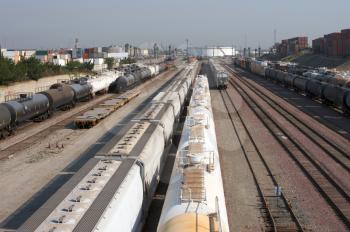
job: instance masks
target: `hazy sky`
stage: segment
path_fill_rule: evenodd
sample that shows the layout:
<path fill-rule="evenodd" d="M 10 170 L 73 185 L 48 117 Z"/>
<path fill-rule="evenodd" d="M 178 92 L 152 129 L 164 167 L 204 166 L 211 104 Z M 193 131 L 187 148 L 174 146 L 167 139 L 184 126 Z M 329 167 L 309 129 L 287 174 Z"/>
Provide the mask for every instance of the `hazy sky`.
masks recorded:
<path fill-rule="evenodd" d="M 74 46 L 74 38 L 79 38 L 81 47 L 96 46 L 104 46 L 112 44 L 122 44 L 126 42 L 130 42 L 136 45 L 145 44 L 156 41 L 164 45 L 170 43 L 177 46 L 183 46 L 187 37 L 192 45 L 233 45 L 244 47 L 246 36 L 247 46 L 256 47 L 260 44 L 264 48 L 271 46 L 273 42 L 273 30 L 277 29 L 277 40 L 302 35 L 309 36 L 309 44 L 313 38 L 345 28 L 350 28 L 350 0 L 247 0 L 243 1 L 225 0 L 131 0 L 124 1 L 111 0 L 0 0 L 0 43 L 4 46 L 15 48 L 39 48 L 70 47 Z"/>

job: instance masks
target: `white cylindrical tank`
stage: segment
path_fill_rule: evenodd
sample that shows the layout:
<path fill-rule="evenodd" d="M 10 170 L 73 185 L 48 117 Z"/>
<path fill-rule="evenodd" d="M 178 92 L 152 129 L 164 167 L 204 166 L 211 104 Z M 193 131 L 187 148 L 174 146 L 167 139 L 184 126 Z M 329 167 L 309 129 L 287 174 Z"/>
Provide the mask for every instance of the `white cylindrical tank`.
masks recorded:
<path fill-rule="evenodd" d="M 92 77 L 86 81 L 92 86 L 92 91 L 94 94 L 98 92 L 105 91 L 107 91 L 110 85 L 120 76 L 120 72 L 116 72 L 105 72 L 98 76 L 94 77 Z"/>

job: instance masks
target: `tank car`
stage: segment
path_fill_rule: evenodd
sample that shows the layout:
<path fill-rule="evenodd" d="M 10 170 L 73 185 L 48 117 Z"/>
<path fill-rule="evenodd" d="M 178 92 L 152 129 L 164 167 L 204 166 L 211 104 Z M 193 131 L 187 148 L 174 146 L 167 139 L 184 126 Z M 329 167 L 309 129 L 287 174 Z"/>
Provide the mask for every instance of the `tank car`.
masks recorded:
<path fill-rule="evenodd" d="M 311 80 L 307 82 L 306 91 L 307 96 L 318 99 L 323 99 L 323 92 L 325 85 L 325 84 L 317 80 Z"/>
<path fill-rule="evenodd" d="M 332 105 L 336 107 L 341 108 L 344 112 L 348 114 L 350 111 L 350 89 L 328 84 L 329 85 L 325 85 L 323 93 L 324 99 L 324 103 L 328 105 Z"/>
<path fill-rule="evenodd" d="M 92 98 L 92 89 L 91 85 L 90 85 L 86 83 L 82 83 L 80 84 L 74 84 L 68 85 L 73 89 L 74 93 L 74 101 L 77 102 L 90 99 Z"/>
<path fill-rule="evenodd" d="M 274 80 L 275 82 L 277 74 L 278 71 L 275 69 L 271 68 L 267 68 L 265 74 L 267 79 Z"/>
<path fill-rule="evenodd" d="M 265 72 L 267 71 L 265 71 L 267 67 L 267 62 L 263 62 L 255 60 L 253 60 L 251 64 L 251 72 L 258 75 L 265 77 Z"/>
<path fill-rule="evenodd" d="M 167 69 L 167 65 L 163 63 L 161 64 L 159 64 L 159 73 L 161 73 Z"/>
<path fill-rule="evenodd" d="M 283 71 L 278 71 L 276 77 L 275 81 L 281 84 L 282 85 L 286 84 L 285 83 L 285 80 L 288 75 L 288 73 Z"/>
<path fill-rule="evenodd" d="M 134 83 L 139 83 L 140 82 L 142 77 L 142 73 L 140 72 L 142 72 L 140 69 L 135 71 L 131 74 L 134 76 Z"/>
<path fill-rule="evenodd" d="M 307 84 L 309 81 L 309 79 L 301 76 L 297 76 L 294 80 L 293 86 L 295 91 L 298 92 L 306 93 Z"/>
<path fill-rule="evenodd" d="M 49 99 L 43 94 L 38 93 L 18 100 L 16 101 L 8 101 L 3 104 L 7 107 L 11 114 L 11 122 L 13 125 L 17 125 L 25 121 L 33 119 L 37 121 L 40 121 L 46 119 L 49 115 Z"/>
<path fill-rule="evenodd" d="M 4 103 L 1 103 L 0 106 L 0 139 L 4 138 L 11 133 L 12 130 L 11 125 L 11 113 Z"/>
<path fill-rule="evenodd" d="M 40 93 L 43 94 L 49 99 L 50 112 L 52 112 L 58 109 L 64 109 L 62 110 L 68 109 L 72 107 L 74 107 L 75 103 L 74 98 L 75 94 L 73 90 L 69 85 L 63 84 L 54 84 L 47 90 Z"/>
<path fill-rule="evenodd" d="M 285 78 L 284 83 L 286 87 L 288 87 L 293 88 L 294 84 L 294 81 L 297 76 L 297 75 L 289 73 Z"/>
<path fill-rule="evenodd" d="M 113 91 L 117 92 L 118 93 L 125 91 L 132 86 L 135 82 L 134 76 L 132 74 L 128 74 L 123 76 L 122 76 L 117 79 L 113 84 L 112 87 Z"/>
<path fill-rule="evenodd" d="M 87 83 L 91 86 L 92 90 L 91 90 L 94 95 L 98 94 L 102 94 L 107 92 L 110 86 L 120 75 L 120 73 L 118 72 L 108 72 L 104 73 L 99 76 L 93 78 L 89 78 L 87 81 Z"/>
<path fill-rule="evenodd" d="M 141 69 L 141 80 L 144 80 L 150 77 L 151 77 L 151 71 L 146 67 L 145 67 Z"/>

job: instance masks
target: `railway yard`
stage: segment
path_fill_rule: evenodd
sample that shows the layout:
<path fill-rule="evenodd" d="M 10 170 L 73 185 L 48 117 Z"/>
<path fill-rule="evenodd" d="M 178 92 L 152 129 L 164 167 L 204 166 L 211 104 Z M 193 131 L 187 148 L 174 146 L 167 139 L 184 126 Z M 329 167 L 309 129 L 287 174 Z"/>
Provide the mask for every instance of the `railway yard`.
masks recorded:
<path fill-rule="evenodd" d="M 167 69 L 162 66 L 143 66 L 130 74 L 118 77 L 110 77 L 107 87 L 114 90 L 94 97 L 88 101 L 77 101 L 74 108 L 67 110 L 58 110 L 48 119 L 38 122 L 31 121 L 16 127 L 0 127 L 3 138 L 0 143 L 0 231 L 185 231 L 186 226 L 196 231 L 350 231 L 350 120 L 347 114 L 350 106 L 350 94 L 345 87 L 334 86 L 320 81 L 318 88 L 339 90 L 342 95 L 332 98 L 332 93 L 314 97 L 306 91 L 298 91 L 294 85 L 299 77 L 294 74 L 289 76 L 294 79 L 288 82 L 286 73 L 278 82 L 279 75 L 265 75 L 268 66 L 256 66 L 248 70 L 244 60 L 216 59 L 196 61 L 189 64 L 182 61 L 175 62 L 175 66 Z M 94 87 L 92 78 L 90 94 Z"/>

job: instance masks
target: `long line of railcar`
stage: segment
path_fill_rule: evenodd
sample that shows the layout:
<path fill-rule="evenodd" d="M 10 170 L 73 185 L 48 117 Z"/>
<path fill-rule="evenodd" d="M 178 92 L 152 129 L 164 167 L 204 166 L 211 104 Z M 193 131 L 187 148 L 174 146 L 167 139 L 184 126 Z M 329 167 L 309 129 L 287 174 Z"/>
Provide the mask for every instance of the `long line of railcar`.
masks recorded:
<path fill-rule="evenodd" d="M 83 167 L 40 208 L 18 229 L 19 232 L 28 231 L 126 231 L 139 231 L 142 226 L 159 179 L 165 160 L 165 149 L 171 138 L 175 125 L 190 89 L 195 76 L 198 64 L 194 64 L 189 66 L 174 79 L 170 85 L 156 96 L 131 122 L 126 125 L 126 133 L 118 134 L 111 138 Z"/>
<path fill-rule="evenodd" d="M 344 114 L 349 115 L 350 113 L 350 88 L 348 88 L 346 84 L 342 85 L 338 84 L 344 82 L 339 82 L 339 80 L 335 78 L 327 78 L 328 82 L 322 81 L 318 79 L 306 77 L 299 75 L 279 70 L 269 66 L 268 62 L 264 62 L 256 60 L 239 58 L 234 61 L 235 65 L 248 71 L 273 81 L 273 82 L 278 83 L 297 92 L 302 93 L 311 98 L 319 100 L 323 103 L 340 109 L 342 110 Z"/>
<path fill-rule="evenodd" d="M 221 231 L 225 232 L 229 231 L 222 178 L 214 124 L 208 80 L 206 76 L 199 75 L 196 79 L 193 89 L 192 97 L 188 109 L 188 114 L 186 118 L 175 161 L 163 208 L 157 230 L 161 232 L 193 231 Z"/>
<path fill-rule="evenodd" d="M 123 73 L 116 71 L 105 72 L 98 76 L 94 77 L 87 77 L 72 81 L 68 83 L 60 83 L 54 84 L 47 90 L 34 94 L 21 94 L 18 98 L 0 104 L 0 138 L 4 138 L 14 133 L 19 125 L 28 120 L 41 121 L 45 120 L 58 110 L 67 110 L 74 107 L 77 102 L 89 100 L 96 94 L 105 93 L 111 88 L 121 92 L 131 88 L 143 81 L 156 75 L 165 70 L 165 64 L 156 65 L 144 66 L 127 75 L 122 75 Z"/>

